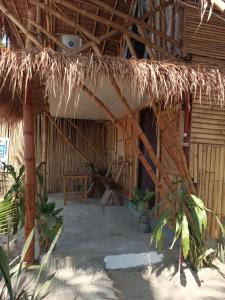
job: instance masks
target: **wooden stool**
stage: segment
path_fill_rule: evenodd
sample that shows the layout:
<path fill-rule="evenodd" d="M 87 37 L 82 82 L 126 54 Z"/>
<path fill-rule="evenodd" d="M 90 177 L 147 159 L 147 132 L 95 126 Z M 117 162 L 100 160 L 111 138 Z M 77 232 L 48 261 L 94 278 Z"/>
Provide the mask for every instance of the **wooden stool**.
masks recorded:
<path fill-rule="evenodd" d="M 86 200 L 87 198 L 87 191 L 88 175 L 64 175 L 63 177 L 63 181 L 64 199 L 64 205 L 68 204 L 67 203 L 67 201 L 72 200 L 68 198 L 68 196 L 70 193 L 74 194 L 74 199 L 76 195 L 77 196 L 81 196 L 77 199 L 82 200 Z M 72 191 L 68 191 L 67 187 L 68 183 L 71 183 L 76 184 L 77 182 L 81 182 L 82 190 L 81 192 Z"/>

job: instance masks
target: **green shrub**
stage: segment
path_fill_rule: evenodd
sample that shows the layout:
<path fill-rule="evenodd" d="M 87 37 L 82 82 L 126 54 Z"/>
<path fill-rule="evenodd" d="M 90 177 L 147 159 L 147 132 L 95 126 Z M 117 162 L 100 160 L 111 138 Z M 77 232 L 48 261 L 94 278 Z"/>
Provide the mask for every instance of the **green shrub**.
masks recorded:
<path fill-rule="evenodd" d="M 195 195 L 189 194 L 187 183 L 181 181 L 181 186 L 180 190 L 172 195 L 172 196 L 177 202 L 175 214 L 175 222 L 174 219 L 174 207 L 167 209 L 160 214 L 158 221 L 151 237 L 151 245 L 154 241 L 156 246 L 160 250 L 165 239 L 166 231 L 162 229 L 166 226 L 169 226 L 174 233 L 174 239 L 169 249 L 173 248 L 176 241 L 180 240 L 180 249 L 184 259 L 189 261 L 194 269 L 199 269 L 205 266 L 210 266 L 214 257 L 215 249 L 209 248 L 208 250 L 205 240 L 208 223 L 207 213 L 212 213 L 221 229 L 222 235 L 224 238 L 224 228 L 216 214 L 210 209 L 206 208 L 202 200 Z"/>

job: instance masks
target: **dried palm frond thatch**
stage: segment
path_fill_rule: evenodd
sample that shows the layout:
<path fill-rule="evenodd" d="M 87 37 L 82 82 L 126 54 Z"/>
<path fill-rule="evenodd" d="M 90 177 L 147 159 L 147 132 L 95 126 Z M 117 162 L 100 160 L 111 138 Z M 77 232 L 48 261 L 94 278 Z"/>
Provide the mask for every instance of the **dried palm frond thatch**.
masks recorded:
<path fill-rule="evenodd" d="M 45 95 L 59 91 L 57 97 L 66 99 L 71 101 L 70 95 L 75 92 L 79 93 L 82 85 L 86 83 L 91 83 L 93 89 L 98 80 L 104 80 L 105 76 L 114 77 L 116 81 L 122 87 L 124 82 L 128 83 L 133 95 L 138 96 L 140 100 L 142 96 L 148 94 L 150 102 L 161 102 L 163 106 L 166 106 L 183 99 L 188 95 L 204 92 L 209 98 L 212 103 L 220 103 L 222 107 L 225 102 L 224 96 L 225 88 L 225 73 L 224 68 L 215 65 L 191 64 L 187 64 L 176 62 L 144 60 L 131 59 L 127 60 L 120 58 L 90 56 L 74 56 L 71 54 L 66 55 L 47 49 L 42 50 L 20 51 L 0 50 L 0 105 L 12 105 L 13 96 L 21 95 L 26 89 L 28 81 L 38 77 L 45 90 Z M 8 101 L 3 103 L 1 96 L 3 90 L 8 90 Z"/>

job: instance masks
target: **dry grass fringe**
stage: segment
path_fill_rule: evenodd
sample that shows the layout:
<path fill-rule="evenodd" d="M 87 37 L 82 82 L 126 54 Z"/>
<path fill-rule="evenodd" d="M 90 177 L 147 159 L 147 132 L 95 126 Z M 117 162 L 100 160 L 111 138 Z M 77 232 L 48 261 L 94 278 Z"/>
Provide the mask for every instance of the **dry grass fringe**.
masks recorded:
<path fill-rule="evenodd" d="M 54 52 L 50 49 L 27 51 L 13 51 L 2 49 L 0 52 L 0 93 L 7 88 L 13 96 L 21 94 L 26 90 L 28 81 L 37 76 L 45 88 L 45 95 L 59 91 L 58 99 L 66 99 L 66 102 L 71 101 L 71 94 L 77 93 L 76 102 L 76 106 L 79 100 L 80 86 L 88 82 L 94 88 L 97 82 L 104 80 L 103 72 L 107 76 L 113 76 L 122 89 L 123 82 L 128 83 L 133 95 L 140 100 L 145 94 L 149 95 L 150 104 L 153 102 L 160 102 L 162 108 L 184 99 L 191 94 L 195 96 L 199 92 L 201 102 L 201 94 L 204 93 L 208 96 L 211 103 L 218 103 L 222 106 L 224 105 L 225 85 L 225 72 L 223 67 L 214 65 L 192 64 L 164 61 L 140 60 L 132 59 L 126 60 L 118 57 L 114 58 L 106 56 L 102 58 L 93 55 L 85 56 L 74 56 L 71 54 L 63 54 Z M 9 100 L 9 105 L 13 103 Z"/>

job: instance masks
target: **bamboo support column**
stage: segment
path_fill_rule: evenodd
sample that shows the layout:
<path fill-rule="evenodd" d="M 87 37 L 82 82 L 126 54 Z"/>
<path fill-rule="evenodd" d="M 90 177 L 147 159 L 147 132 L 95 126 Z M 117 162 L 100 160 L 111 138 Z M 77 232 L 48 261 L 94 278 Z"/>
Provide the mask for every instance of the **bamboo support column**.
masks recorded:
<path fill-rule="evenodd" d="M 25 175 L 25 238 L 27 239 L 29 235 L 33 229 L 35 225 L 35 207 L 36 185 L 36 175 L 35 152 L 34 130 L 35 124 L 35 118 L 33 109 L 32 96 L 32 87 L 29 81 L 27 88 L 27 94 L 25 95 L 23 107 L 23 124 L 24 146 L 24 153 Z M 28 265 L 32 264 L 34 260 L 35 248 L 35 240 L 34 237 L 27 252 L 25 257 L 25 261 Z"/>
<path fill-rule="evenodd" d="M 42 136 L 42 154 L 41 159 L 43 166 L 43 176 L 44 180 L 43 184 L 43 188 L 42 192 L 44 196 L 46 193 L 46 189 L 47 171 L 47 164 L 46 166 L 47 161 L 47 157 L 48 139 L 48 127 L 49 121 L 46 115 L 44 115 L 43 118 Z"/>

